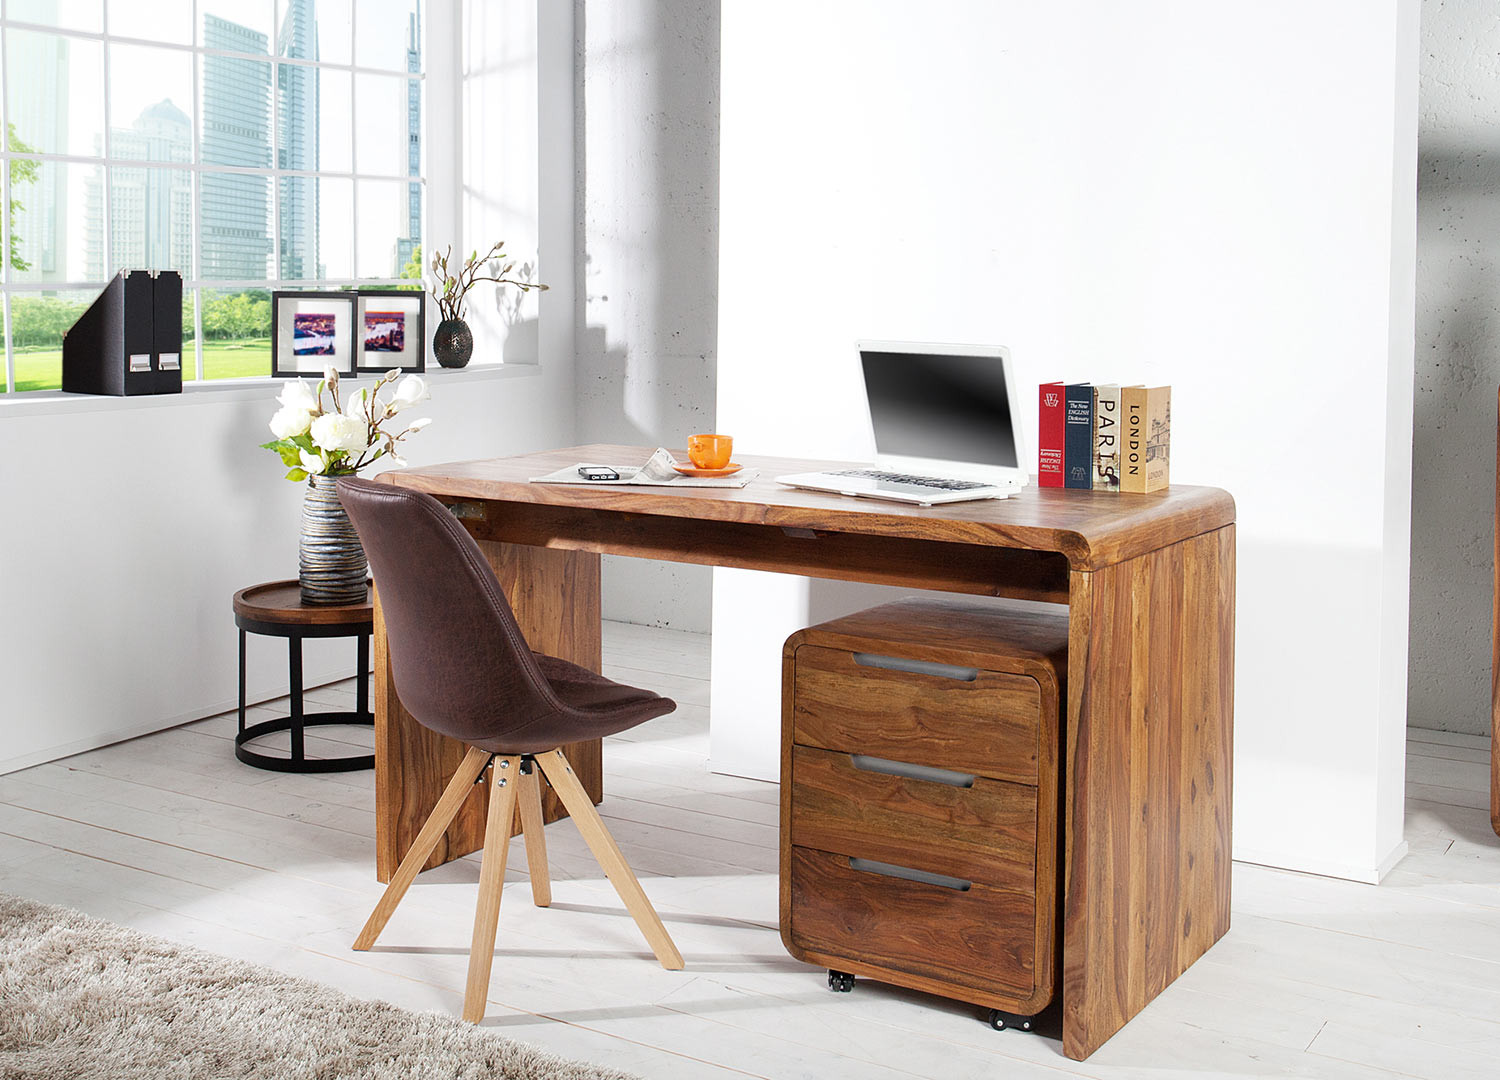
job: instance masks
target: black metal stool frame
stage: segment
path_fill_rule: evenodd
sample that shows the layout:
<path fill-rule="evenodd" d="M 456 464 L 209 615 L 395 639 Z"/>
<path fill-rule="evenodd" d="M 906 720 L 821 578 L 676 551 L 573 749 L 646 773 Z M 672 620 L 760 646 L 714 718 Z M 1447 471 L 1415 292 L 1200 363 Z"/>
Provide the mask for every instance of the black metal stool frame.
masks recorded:
<path fill-rule="evenodd" d="M 374 754 L 312 759 L 305 757 L 304 730 L 308 727 L 342 724 L 374 726 L 374 717 L 369 705 L 369 666 L 372 629 L 364 621 L 318 625 L 291 625 L 257 620 L 237 615 L 235 620 L 239 629 L 238 732 L 235 738 L 235 756 L 247 765 L 268 770 L 297 773 L 343 772 L 374 768 Z M 350 637 L 357 637 L 357 667 L 356 710 L 307 713 L 304 709 L 302 642 L 304 638 Z M 246 726 L 246 633 L 288 638 L 291 715 Z M 290 732 L 290 758 L 265 755 L 245 745 L 254 738 L 284 731 Z"/>

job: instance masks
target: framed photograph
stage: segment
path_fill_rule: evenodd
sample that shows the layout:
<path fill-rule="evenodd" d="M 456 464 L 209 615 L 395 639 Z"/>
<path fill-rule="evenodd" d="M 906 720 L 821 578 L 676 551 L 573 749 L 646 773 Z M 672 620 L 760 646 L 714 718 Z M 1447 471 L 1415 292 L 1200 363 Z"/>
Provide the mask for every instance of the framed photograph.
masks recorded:
<path fill-rule="evenodd" d="M 345 292 L 273 292 L 272 377 L 298 377 L 320 375 L 331 365 L 341 374 L 353 375 L 358 337 L 355 331 L 356 294 Z"/>
<path fill-rule="evenodd" d="M 357 295 L 356 326 L 357 332 L 355 371 L 360 372 L 384 372 L 396 367 L 406 372 L 425 372 L 424 292 L 395 289 L 361 289 Z"/>

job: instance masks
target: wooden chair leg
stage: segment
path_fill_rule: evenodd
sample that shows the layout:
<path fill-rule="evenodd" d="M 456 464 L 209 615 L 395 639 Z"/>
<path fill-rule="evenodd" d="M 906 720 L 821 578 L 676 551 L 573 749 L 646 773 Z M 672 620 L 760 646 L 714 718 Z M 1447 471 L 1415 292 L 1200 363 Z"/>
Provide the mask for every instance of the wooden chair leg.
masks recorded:
<path fill-rule="evenodd" d="M 531 771 L 520 775 L 521 786 L 518 798 L 518 810 L 521 822 L 533 898 L 537 907 L 549 907 L 551 900 L 551 894 L 542 809 L 540 770 L 534 765 Z"/>
<path fill-rule="evenodd" d="M 481 867 L 481 872 L 462 1017 L 466 1021 L 476 1023 L 483 1018 L 493 963 L 493 957 L 510 836 L 515 817 L 520 785 L 520 756 L 497 758 L 494 765 Z"/>
<path fill-rule="evenodd" d="M 420 831 L 353 945 L 353 950 L 364 951 L 371 948 L 413 881 L 421 870 L 469 795 L 470 790 L 489 760 L 489 753 L 471 746 L 456 772 Z"/>
<path fill-rule="evenodd" d="M 684 965 L 682 957 L 583 787 L 577 778 L 562 751 L 558 749 L 536 755 L 537 762 L 578 827 L 580 832 L 663 967 L 670 970 L 681 970 Z"/>

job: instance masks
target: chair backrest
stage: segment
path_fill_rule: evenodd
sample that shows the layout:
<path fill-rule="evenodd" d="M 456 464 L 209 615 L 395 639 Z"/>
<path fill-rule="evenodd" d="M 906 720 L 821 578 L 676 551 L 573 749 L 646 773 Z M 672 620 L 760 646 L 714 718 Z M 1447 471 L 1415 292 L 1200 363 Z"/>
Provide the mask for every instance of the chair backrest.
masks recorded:
<path fill-rule="evenodd" d="M 339 497 L 363 543 L 378 592 L 395 687 L 405 708 L 423 725 L 464 742 L 493 738 L 565 709 L 537 665 L 498 581 L 477 544 L 441 503 L 422 492 L 346 477 L 338 482 Z"/>

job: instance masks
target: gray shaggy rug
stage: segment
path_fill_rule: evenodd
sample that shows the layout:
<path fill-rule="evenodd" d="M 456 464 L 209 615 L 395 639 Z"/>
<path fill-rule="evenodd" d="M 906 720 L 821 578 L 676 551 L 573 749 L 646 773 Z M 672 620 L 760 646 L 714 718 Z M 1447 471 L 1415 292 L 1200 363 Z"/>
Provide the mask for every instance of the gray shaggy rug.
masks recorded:
<path fill-rule="evenodd" d="M 413 1078 L 539 1080 L 635 1080 L 626 1073 L 558 1059 L 443 1015 L 411 1013 L 382 1002 L 361 1001 L 319 984 L 165 941 L 73 911 L 0 894 L 0 1076 L 8 1080 L 70 1080 L 83 1077 L 128 1080 L 247 1080 L 299 1078 L 322 1080 L 389 1080 Z"/>

